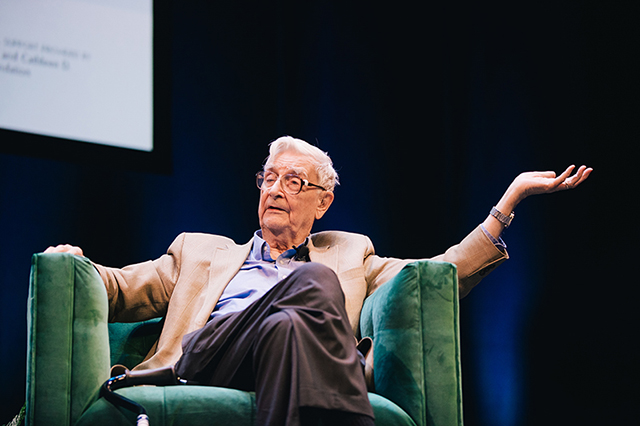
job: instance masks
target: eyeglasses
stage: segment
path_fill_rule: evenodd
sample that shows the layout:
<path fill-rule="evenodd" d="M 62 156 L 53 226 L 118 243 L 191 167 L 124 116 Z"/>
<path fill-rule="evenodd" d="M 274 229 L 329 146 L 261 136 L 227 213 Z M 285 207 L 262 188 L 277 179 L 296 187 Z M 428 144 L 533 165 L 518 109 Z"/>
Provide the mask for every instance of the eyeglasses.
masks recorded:
<path fill-rule="evenodd" d="M 290 195 L 296 195 L 300 193 L 304 186 L 319 188 L 324 191 L 326 189 L 318 185 L 311 183 L 307 180 L 303 179 L 299 176 L 294 174 L 286 174 L 282 176 L 270 171 L 261 171 L 256 174 L 256 184 L 259 189 L 269 189 L 274 186 L 279 179 L 283 190 Z"/>

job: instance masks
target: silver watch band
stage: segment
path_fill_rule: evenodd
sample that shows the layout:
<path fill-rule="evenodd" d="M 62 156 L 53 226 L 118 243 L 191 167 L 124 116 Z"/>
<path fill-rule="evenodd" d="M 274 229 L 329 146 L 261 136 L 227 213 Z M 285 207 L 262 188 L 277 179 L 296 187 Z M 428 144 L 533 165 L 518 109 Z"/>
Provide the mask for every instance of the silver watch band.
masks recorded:
<path fill-rule="evenodd" d="M 501 212 L 494 206 L 489 213 L 505 226 L 505 229 L 509 227 L 515 215 L 516 214 L 512 211 L 509 215 L 505 215 Z"/>

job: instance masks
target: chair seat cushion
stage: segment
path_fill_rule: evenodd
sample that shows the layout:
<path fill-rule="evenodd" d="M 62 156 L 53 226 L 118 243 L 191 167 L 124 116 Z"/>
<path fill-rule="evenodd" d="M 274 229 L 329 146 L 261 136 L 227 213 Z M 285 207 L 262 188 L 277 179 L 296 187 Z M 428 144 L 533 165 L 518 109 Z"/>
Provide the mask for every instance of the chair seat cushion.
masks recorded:
<path fill-rule="evenodd" d="M 119 389 L 118 393 L 144 406 L 153 426 L 194 425 L 228 424 L 236 426 L 253 426 L 255 422 L 255 393 L 223 388 L 199 386 L 171 386 L 163 387 L 142 386 L 138 387 Z M 135 425 L 137 414 L 120 407 L 116 407 L 101 397 L 85 411 L 77 423 L 78 426 L 96 426 Z M 369 397 L 373 407 L 377 424 L 393 426 L 416 426 L 407 414 L 394 403 L 378 395 L 370 393 Z"/>

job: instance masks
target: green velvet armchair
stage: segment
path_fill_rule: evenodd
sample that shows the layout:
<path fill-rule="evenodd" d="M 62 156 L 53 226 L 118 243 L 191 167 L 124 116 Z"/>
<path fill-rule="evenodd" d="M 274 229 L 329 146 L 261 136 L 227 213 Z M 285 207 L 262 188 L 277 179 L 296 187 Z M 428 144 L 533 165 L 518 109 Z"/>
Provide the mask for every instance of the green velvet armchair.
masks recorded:
<path fill-rule="evenodd" d="M 99 397 L 99 388 L 108 377 L 111 365 L 119 363 L 131 368 L 141 361 L 158 336 L 161 326 L 160 320 L 137 323 L 107 323 L 107 294 L 100 277 L 88 259 L 68 254 L 35 254 L 32 261 L 28 307 L 28 329 L 26 419 L 28 425 L 134 425 L 136 415 Z M 455 265 L 441 262 L 420 261 L 408 265 L 392 280 L 366 299 L 361 315 L 360 333 L 374 340 L 374 372 L 376 392 L 369 394 L 378 425 L 447 426 L 462 425 L 462 407 L 459 339 L 457 278 Z M 255 400 L 252 392 L 205 386 L 140 386 L 116 391 L 142 404 L 148 412 L 152 426 L 229 424 L 253 426 L 255 417 Z"/>

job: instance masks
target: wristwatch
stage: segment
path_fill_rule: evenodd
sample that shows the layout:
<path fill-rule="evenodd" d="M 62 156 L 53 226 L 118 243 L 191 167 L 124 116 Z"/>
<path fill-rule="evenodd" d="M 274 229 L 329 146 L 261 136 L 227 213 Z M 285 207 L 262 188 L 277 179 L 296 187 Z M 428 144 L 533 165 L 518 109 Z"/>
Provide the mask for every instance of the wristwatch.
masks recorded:
<path fill-rule="evenodd" d="M 515 215 L 516 214 L 512 211 L 509 215 L 505 215 L 502 213 L 494 206 L 489 213 L 505 226 L 505 229 L 509 227 Z"/>

